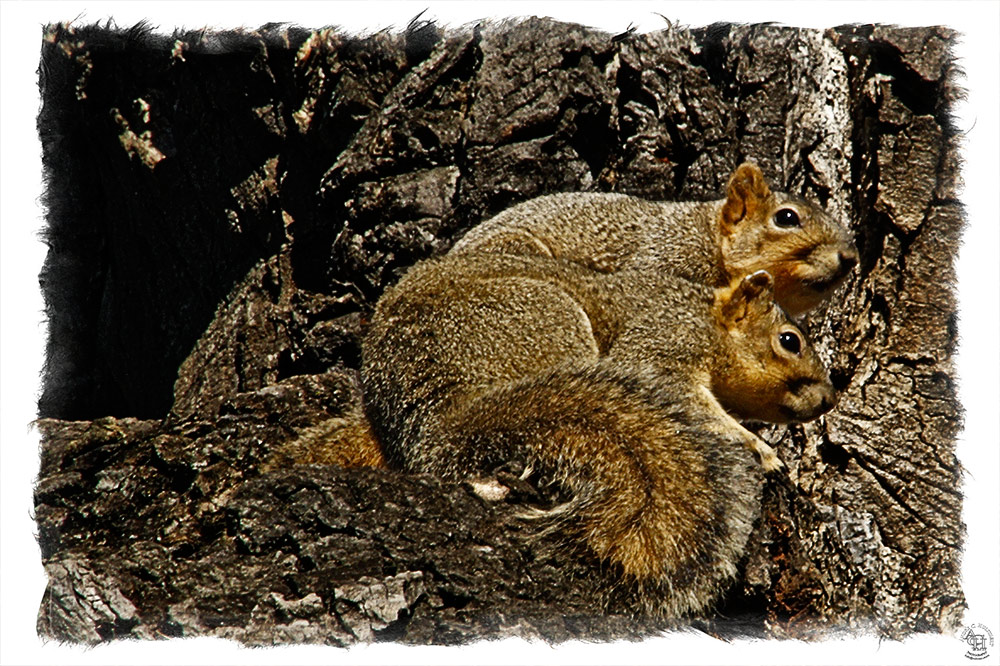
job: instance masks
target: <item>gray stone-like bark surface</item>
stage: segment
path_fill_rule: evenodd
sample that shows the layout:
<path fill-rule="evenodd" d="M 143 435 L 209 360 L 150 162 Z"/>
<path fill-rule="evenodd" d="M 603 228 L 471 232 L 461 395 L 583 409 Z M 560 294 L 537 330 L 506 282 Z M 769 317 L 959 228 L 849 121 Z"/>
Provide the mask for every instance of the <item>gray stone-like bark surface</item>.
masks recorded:
<path fill-rule="evenodd" d="M 952 367 L 956 330 L 953 263 L 961 232 L 957 139 L 947 115 L 958 94 L 947 29 L 852 26 L 825 30 L 726 25 L 615 36 L 542 19 L 449 32 L 417 21 L 404 32 L 362 38 L 274 26 L 239 34 L 151 35 L 142 30 L 49 26 L 43 43 L 41 132 L 47 171 L 50 251 L 43 277 L 50 327 L 36 515 L 49 586 L 39 612 L 38 630 L 45 636 L 91 643 L 121 637 L 226 636 L 251 644 L 366 641 L 455 642 L 513 634 L 551 639 L 638 637 L 668 625 L 630 615 L 626 589 L 606 609 L 596 606 L 609 572 L 557 543 L 536 541 L 513 520 L 519 493 L 504 502 L 485 502 L 468 488 L 387 470 L 301 467 L 261 472 L 271 453 L 310 427 L 358 407 L 358 339 L 378 295 L 416 260 L 446 250 L 464 230 L 513 203 L 553 191 L 606 189 L 660 199 L 714 199 L 739 161 L 755 159 L 776 188 L 815 198 L 855 232 L 862 262 L 838 298 L 806 319 L 843 396 L 834 411 L 812 424 L 760 429 L 789 467 L 787 477 L 769 481 L 739 579 L 711 616 L 685 621 L 713 634 L 811 637 L 845 629 L 891 636 L 952 630 L 960 620 L 961 476 L 953 445 L 961 420 Z"/>

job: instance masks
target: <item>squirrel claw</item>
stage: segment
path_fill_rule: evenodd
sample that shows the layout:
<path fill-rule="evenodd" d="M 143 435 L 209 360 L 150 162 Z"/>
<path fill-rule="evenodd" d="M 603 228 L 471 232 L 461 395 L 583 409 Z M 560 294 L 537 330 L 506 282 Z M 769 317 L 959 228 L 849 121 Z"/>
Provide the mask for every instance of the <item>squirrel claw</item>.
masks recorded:
<path fill-rule="evenodd" d="M 777 472 L 785 468 L 785 464 L 769 446 L 769 451 L 760 451 L 761 465 L 765 473 Z"/>
<path fill-rule="evenodd" d="M 752 448 L 756 453 L 760 459 L 761 466 L 765 473 L 770 473 L 779 471 L 785 467 L 784 463 L 777 455 L 774 449 L 762 441 L 758 440 L 752 444 Z"/>

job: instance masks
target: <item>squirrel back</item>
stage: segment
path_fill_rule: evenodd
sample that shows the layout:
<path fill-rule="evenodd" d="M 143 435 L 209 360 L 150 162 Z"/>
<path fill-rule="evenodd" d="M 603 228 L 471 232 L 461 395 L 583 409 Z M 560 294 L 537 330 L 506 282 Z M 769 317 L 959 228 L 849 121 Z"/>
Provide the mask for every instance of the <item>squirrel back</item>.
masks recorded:
<path fill-rule="evenodd" d="M 391 460 L 409 470 L 453 480 L 492 476 L 498 469 L 523 469 L 552 493 L 555 505 L 528 514 L 541 530 L 556 530 L 575 548 L 610 567 L 615 579 L 608 596 L 626 593 L 631 602 L 659 615 L 672 616 L 704 609 L 732 576 L 756 512 L 755 489 L 760 479 L 748 451 L 757 452 L 766 470 L 780 466 L 775 453 L 731 415 L 779 422 L 815 418 L 833 405 L 833 390 L 826 373 L 796 325 L 774 304 L 773 279 L 762 271 L 729 286 L 714 289 L 670 276 L 623 270 L 607 275 L 572 262 L 542 257 L 476 253 L 449 255 L 417 265 L 378 304 L 363 345 L 362 378 L 368 416 Z"/>
<path fill-rule="evenodd" d="M 547 195 L 518 204 L 473 228 L 452 248 L 452 254 L 477 253 L 529 254 L 566 259 L 603 273 L 633 268 L 664 272 L 709 286 L 725 286 L 761 269 L 774 276 L 777 301 L 794 317 L 826 300 L 856 264 L 859 256 L 849 233 L 816 206 L 798 197 L 770 190 L 758 166 L 745 162 L 732 173 L 724 200 L 704 202 L 654 202 L 626 195 L 609 193 L 567 193 Z"/>
<path fill-rule="evenodd" d="M 833 392 L 826 372 L 800 330 L 774 302 L 774 280 L 765 272 L 754 273 L 732 286 L 712 288 L 675 277 L 633 269 L 605 275 L 567 261 L 547 257 L 488 254 L 450 255 L 418 264 L 378 302 L 362 347 L 362 380 L 368 416 L 390 459 L 412 466 L 421 447 L 434 445 L 420 434 L 427 420 L 467 402 L 479 392 L 569 363 L 592 363 L 605 356 L 629 370 L 698 378 L 699 384 L 718 398 L 724 410 L 743 418 L 780 423 L 813 418 L 833 406 Z"/>

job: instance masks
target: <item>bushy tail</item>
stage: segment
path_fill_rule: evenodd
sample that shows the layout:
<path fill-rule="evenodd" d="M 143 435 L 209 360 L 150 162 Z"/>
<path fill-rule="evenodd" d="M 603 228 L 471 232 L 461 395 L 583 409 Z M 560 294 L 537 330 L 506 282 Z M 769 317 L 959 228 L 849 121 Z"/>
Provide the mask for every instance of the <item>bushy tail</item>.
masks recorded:
<path fill-rule="evenodd" d="M 456 478 L 473 473 L 488 474 L 494 467 L 512 463 L 531 468 L 562 500 L 554 507 L 525 514 L 541 531 L 558 533 L 562 542 L 601 561 L 613 577 L 608 599 L 625 597 L 625 603 L 667 618 L 705 609 L 734 575 L 756 514 L 760 475 L 739 436 L 729 437 L 715 416 L 671 386 L 616 372 L 612 367 L 598 365 L 590 368 L 558 370 L 491 391 L 428 423 L 425 436 L 439 440 L 440 445 L 422 448 L 429 458 L 416 462 L 414 468 Z"/>

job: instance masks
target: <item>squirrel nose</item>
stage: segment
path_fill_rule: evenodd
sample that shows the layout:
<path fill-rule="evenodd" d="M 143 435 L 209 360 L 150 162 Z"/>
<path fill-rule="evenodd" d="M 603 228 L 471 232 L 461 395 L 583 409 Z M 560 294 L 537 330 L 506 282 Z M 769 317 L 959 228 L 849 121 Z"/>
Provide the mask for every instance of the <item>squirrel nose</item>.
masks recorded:
<path fill-rule="evenodd" d="M 837 280 L 844 278 L 858 263 L 858 255 L 856 251 L 838 251 L 838 264 L 835 275 Z"/>
<path fill-rule="evenodd" d="M 806 416 L 806 420 L 810 420 L 818 417 L 830 411 L 836 405 L 836 397 L 832 390 L 827 391 L 826 387 L 816 389 L 819 394 L 818 399 L 814 398 L 814 402 L 812 408 Z"/>

